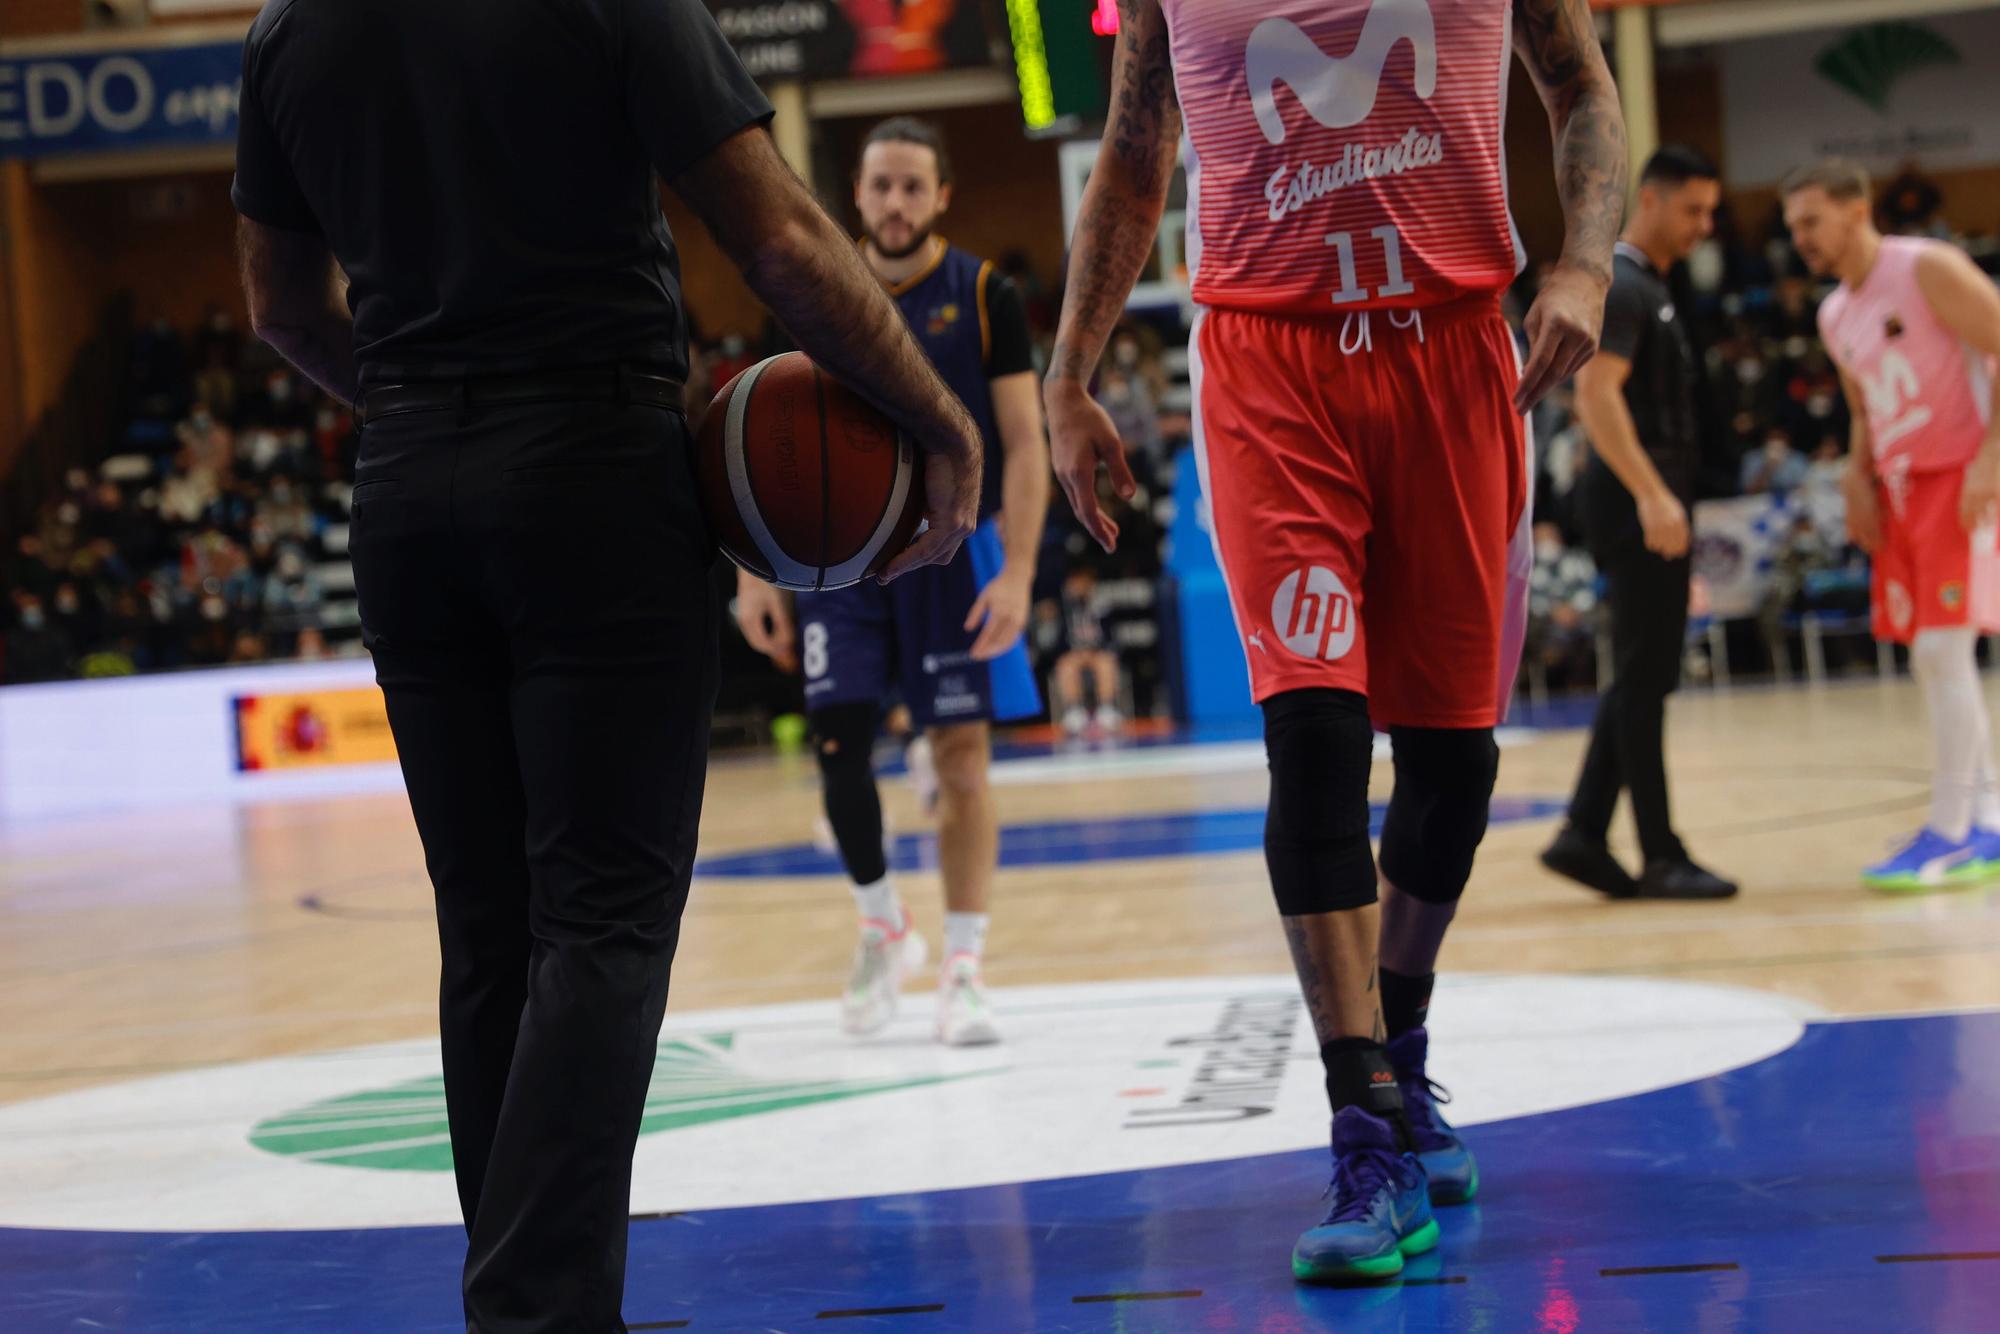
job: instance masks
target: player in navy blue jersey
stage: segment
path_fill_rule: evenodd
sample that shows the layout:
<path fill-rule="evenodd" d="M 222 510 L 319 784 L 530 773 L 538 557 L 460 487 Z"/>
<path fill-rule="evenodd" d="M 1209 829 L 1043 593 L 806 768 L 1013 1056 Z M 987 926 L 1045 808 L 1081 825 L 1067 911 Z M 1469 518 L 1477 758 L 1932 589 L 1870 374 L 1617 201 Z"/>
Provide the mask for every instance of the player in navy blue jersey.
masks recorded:
<path fill-rule="evenodd" d="M 781 592 L 747 575 L 740 576 L 737 617 L 751 646 L 784 661 L 797 652 L 822 773 L 826 811 L 862 917 L 854 968 L 843 1002 L 843 1025 L 856 1036 L 878 1031 L 893 1019 L 902 980 L 927 957 L 889 878 L 880 802 L 870 759 L 886 695 L 896 689 L 925 735 L 936 774 L 939 853 L 947 913 L 937 1026 L 938 1039 L 955 1046 L 991 1043 L 999 1036 L 979 977 L 999 835 L 989 784 L 990 723 L 1035 715 L 1041 705 L 1023 641 L 1049 488 L 1048 453 L 1025 307 L 1016 289 L 992 264 L 951 245 L 935 231 L 951 200 L 952 167 L 941 134 L 925 122 L 900 116 L 874 128 L 865 142 L 855 184 L 865 259 L 900 307 L 920 346 L 978 424 L 987 449 L 979 525 L 954 562 L 893 583 L 798 595 L 795 621 Z"/>

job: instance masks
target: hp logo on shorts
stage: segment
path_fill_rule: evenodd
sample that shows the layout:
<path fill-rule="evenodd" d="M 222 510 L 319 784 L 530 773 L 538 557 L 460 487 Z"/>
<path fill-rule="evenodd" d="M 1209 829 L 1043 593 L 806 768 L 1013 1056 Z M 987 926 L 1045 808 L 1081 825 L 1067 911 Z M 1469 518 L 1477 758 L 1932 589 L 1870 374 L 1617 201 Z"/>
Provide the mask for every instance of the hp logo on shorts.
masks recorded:
<path fill-rule="evenodd" d="M 1340 660 L 1352 649 L 1357 629 L 1353 599 L 1345 583 L 1334 572 L 1317 565 L 1293 571 L 1279 585 L 1272 606 L 1272 623 L 1285 647 L 1298 656 L 1310 659 Z"/>

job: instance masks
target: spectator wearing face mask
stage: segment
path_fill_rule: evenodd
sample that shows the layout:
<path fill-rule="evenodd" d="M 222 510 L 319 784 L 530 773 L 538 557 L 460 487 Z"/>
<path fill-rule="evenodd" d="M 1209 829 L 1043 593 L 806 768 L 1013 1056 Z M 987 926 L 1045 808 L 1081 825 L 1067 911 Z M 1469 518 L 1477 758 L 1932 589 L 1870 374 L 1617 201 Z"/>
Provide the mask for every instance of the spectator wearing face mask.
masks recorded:
<path fill-rule="evenodd" d="M 1762 447 L 1745 455 L 1741 467 L 1741 484 L 1743 494 L 1788 493 L 1805 483 L 1809 465 L 1807 459 L 1793 447 L 1788 436 L 1779 428 L 1768 432 Z"/>
<path fill-rule="evenodd" d="M 1788 368 L 1783 398 L 1776 421 L 1794 441 L 1816 441 L 1829 434 L 1844 439 L 1848 436 L 1848 421 L 1844 397 L 1840 390 L 1838 377 L 1819 342 L 1801 337 L 1794 340 L 1800 349 Z"/>
<path fill-rule="evenodd" d="M 238 405 L 238 378 L 235 370 L 240 341 L 226 312 L 213 308 L 208 319 L 196 334 L 194 342 L 195 398 L 224 420 L 234 420 Z"/>
<path fill-rule="evenodd" d="M 183 423 L 176 429 L 176 437 L 183 449 L 186 466 L 192 470 L 205 470 L 219 474 L 230 467 L 232 460 L 233 437 L 229 429 L 206 404 L 197 404 Z"/>
<path fill-rule="evenodd" d="M 316 625 L 307 625 L 298 632 L 292 656 L 299 661 L 316 661 L 323 660 L 332 656 L 322 630 Z"/>
<path fill-rule="evenodd" d="M 336 402 L 327 399 L 316 407 L 311 435 L 311 446 L 317 459 L 316 472 L 323 479 L 351 476 L 353 470 L 352 443 L 354 434 L 352 413 Z M 690 397 L 691 406 L 699 400 Z"/>
<path fill-rule="evenodd" d="M 264 584 L 263 605 L 268 612 L 298 615 L 315 611 L 323 601 L 323 585 L 296 544 L 286 543 L 278 549 L 272 569 Z"/>
<path fill-rule="evenodd" d="M 151 650 L 149 642 L 155 629 L 140 594 L 129 586 L 119 590 L 112 595 L 103 623 L 103 642 L 107 648 L 125 654 L 137 670 L 149 668 L 158 655 Z"/>
<path fill-rule="evenodd" d="M 260 393 L 246 405 L 246 421 L 282 432 L 310 429 L 314 423 L 314 409 L 300 395 L 295 377 L 286 368 L 274 368 L 267 373 Z"/>
<path fill-rule="evenodd" d="M 1816 309 L 1812 297 L 1812 287 L 1804 276 L 1793 274 L 1780 279 L 1776 286 L 1772 303 L 1766 309 L 1766 328 L 1770 337 L 1781 341 L 1793 338 L 1817 339 Z"/>
<path fill-rule="evenodd" d="M 8 588 L 41 597 L 51 594 L 58 577 L 46 558 L 46 545 L 40 534 L 23 534 L 17 540 L 16 551 L 5 568 L 5 583 Z"/>
<path fill-rule="evenodd" d="M 183 410 L 190 398 L 192 385 L 187 352 L 171 323 L 165 317 L 157 317 L 134 337 L 131 375 L 136 409 L 141 415 L 154 420 L 171 420 Z"/>
<path fill-rule="evenodd" d="M 313 535 L 315 527 L 314 517 L 299 490 L 289 479 L 281 476 L 273 479 L 268 493 L 257 505 L 257 517 L 277 540 L 305 541 Z"/>
<path fill-rule="evenodd" d="M 1597 608 L 1597 569 L 1587 552 L 1567 545 L 1557 524 L 1545 521 L 1534 525 L 1535 559 L 1530 582 L 1527 651 L 1536 656 L 1551 677 L 1560 677 L 1565 685 L 1588 680 L 1587 665 L 1594 646 L 1594 618 Z"/>
<path fill-rule="evenodd" d="M 185 637 L 187 662 L 200 666 L 220 665 L 228 661 L 235 641 L 229 624 L 230 614 L 229 605 L 219 591 L 205 594 L 193 603 Z"/>
<path fill-rule="evenodd" d="M 1060 601 L 1065 645 L 1053 668 L 1056 711 L 1067 734 L 1081 736 L 1093 722 L 1102 733 L 1115 732 L 1123 723 L 1118 707 L 1120 672 L 1117 656 L 1111 646 L 1097 598 L 1097 574 L 1086 566 L 1073 569 L 1065 580 Z M 1095 714 L 1088 708 L 1094 702 Z"/>
<path fill-rule="evenodd" d="M 7 633 L 5 659 L 7 684 L 23 684 L 63 679 L 70 674 L 74 647 L 68 635 L 51 623 L 42 600 L 33 594 L 16 593 L 15 626 Z"/>
<path fill-rule="evenodd" d="M 49 623 L 67 638 L 73 647 L 92 643 L 96 638 L 102 613 L 93 600 L 87 598 L 74 580 L 65 580 L 57 585 L 48 605 Z"/>
<path fill-rule="evenodd" d="M 1895 235 L 1943 238 L 1949 236 L 1949 230 L 1938 217 L 1943 205 L 1942 191 L 1934 182 L 1920 174 L 1913 165 L 1906 165 L 1898 176 L 1884 187 L 1881 208 L 1885 231 Z"/>
<path fill-rule="evenodd" d="M 1788 615 L 1803 608 L 1802 600 L 1810 575 L 1835 567 L 1837 553 L 1816 528 L 1810 512 L 1798 512 L 1778 542 L 1758 609 L 1759 628 L 1778 671 L 1788 674 L 1791 667 L 1786 623 Z"/>
<path fill-rule="evenodd" d="M 267 644 L 260 634 L 247 629 L 238 632 L 232 642 L 228 661 L 233 664 L 251 664 L 265 662 L 269 656 Z"/>
<path fill-rule="evenodd" d="M 1828 434 L 1822 438 L 1812 455 L 1802 486 L 1809 497 L 1839 496 L 1840 485 L 1847 467 L 1845 444 L 1840 435 Z"/>
<path fill-rule="evenodd" d="M 1165 453 L 1156 393 L 1142 360 L 1142 349 L 1137 337 L 1128 334 L 1116 338 L 1100 371 L 1094 397 L 1106 411 L 1143 479 L 1154 478 Z"/>

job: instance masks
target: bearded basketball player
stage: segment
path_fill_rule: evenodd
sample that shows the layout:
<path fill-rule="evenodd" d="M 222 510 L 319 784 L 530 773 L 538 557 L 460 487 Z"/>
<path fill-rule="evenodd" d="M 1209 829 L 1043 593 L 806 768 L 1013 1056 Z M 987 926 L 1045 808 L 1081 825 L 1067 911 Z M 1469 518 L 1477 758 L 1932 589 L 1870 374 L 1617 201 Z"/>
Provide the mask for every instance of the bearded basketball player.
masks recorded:
<path fill-rule="evenodd" d="M 736 615 L 750 646 L 782 660 L 793 656 L 794 617 L 827 819 L 849 877 L 860 921 L 852 972 L 842 1000 L 842 1028 L 858 1038 L 880 1033 L 897 1015 L 904 978 L 924 963 L 927 946 L 904 910 L 883 851 L 883 815 L 870 756 L 888 692 L 897 690 L 928 745 L 937 780 L 938 850 L 946 912 L 934 1031 L 949 1046 L 986 1045 L 1001 1037 L 981 974 L 1000 830 L 990 784 L 991 726 L 1037 714 L 1041 703 L 1023 640 L 1048 497 L 1048 460 L 1026 310 L 1018 290 L 994 265 L 948 243 L 938 230 L 952 198 L 953 166 L 941 131 L 921 119 L 894 117 L 868 132 L 856 173 L 855 203 L 864 228 L 861 255 L 899 307 L 925 353 L 978 423 L 986 448 L 979 526 L 958 560 L 887 588 L 873 583 L 797 596 L 795 611 L 773 586 L 740 572 Z"/>
<path fill-rule="evenodd" d="M 1976 634 L 2000 630 L 2000 550 L 1996 550 L 1994 507 L 2000 492 L 2000 420 L 1992 413 L 1994 360 L 2000 356 L 2000 290 L 1962 251 L 1939 241 L 1881 236 L 1872 221 L 1869 177 L 1855 164 L 1833 161 L 1803 168 L 1783 184 L 1785 216 L 1797 249 L 1813 273 L 1838 278 L 1840 286 L 1821 306 L 1817 320 L 1852 409 L 1851 449 L 1844 487 L 1850 535 L 1872 557 L 1875 637 L 1907 645 L 1933 726 L 1933 791 L 1928 823 L 1889 857 L 1861 872 L 1863 884 L 1884 892 L 1924 892 L 1967 884 L 2000 873 L 2000 805 L 1989 720 L 1974 657 Z"/>
<path fill-rule="evenodd" d="M 1114 428 L 1085 386 L 1157 234 L 1176 149 L 1185 125 L 1197 461 L 1266 739 L 1272 787 L 1264 842 L 1272 886 L 1320 1045 L 1333 1117 L 1332 1208 L 1295 1246 L 1294 1275 L 1328 1283 L 1390 1277 L 1437 1240 L 1431 1205 L 1470 1200 L 1479 1180 L 1469 1151 L 1437 1112 L 1426 1070 L 1426 1017 L 1437 955 L 1485 830 L 1498 753 L 1492 733 L 1511 687 L 1520 638 L 1509 630 L 1509 578 L 1525 572 L 1529 461 L 1522 414 L 1595 352 L 1626 189 L 1625 139 L 1617 95 L 1583 0 L 1121 0 L 1113 107 L 1079 215 L 1058 341 L 1044 389 L 1058 477 L 1083 524 L 1108 549 L 1118 530 L 1097 504 L 1094 475 L 1102 464 L 1123 496 L 1134 490 Z M 1523 262 L 1508 210 L 1502 136 L 1510 46 L 1525 61 L 1551 117 L 1567 242 L 1528 317 L 1525 370 L 1498 304 Z M 1368 789 L 1374 728 L 1391 735 L 1396 776 L 1377 861 L 1369 841 Z"/>

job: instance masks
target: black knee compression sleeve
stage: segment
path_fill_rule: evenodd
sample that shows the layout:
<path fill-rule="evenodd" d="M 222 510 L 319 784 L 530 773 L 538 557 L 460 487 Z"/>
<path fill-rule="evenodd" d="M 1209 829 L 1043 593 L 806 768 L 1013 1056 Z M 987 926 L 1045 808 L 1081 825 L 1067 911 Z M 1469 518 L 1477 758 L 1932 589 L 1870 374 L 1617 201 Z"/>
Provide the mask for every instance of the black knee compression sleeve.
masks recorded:
<path fill-rule="evenodd" d="M 1399 727 L 1391 730 L 1396 782 L 1382 831 L 1380 859 L 1383 877 L 1402 892 L 1427 903 L 1452 904 L 1463 894 L 1477 849 L 1487 828 L 1489 802 L 1497 774 L 1498 750 L 1491 730 Z"/>
<path fill-rule="evenodd" d="M 1376 872 L 1368 835 L 1368 787 L 1373 737 L 1364 697 L 1352 691 L 1313 688 L 1285 692 L 1264 701 L 1265 734 L 1271 782 L 1265 836 L 1266 859 L 1280 912 L 1289 917 L 1364 907 L 1377 901 Z"/>
<path fill-rule="evenodd" d="M 835 704 L 814 712 L 811 717 L 815 748 L 823 778 L 823 794 L 826 813 L 847 872 L 855 884 L 873 884 L 886 874 L 881 806 L 872 766 L 872 751 L 880 717 L 879 707 L 871 703 Z"/>

